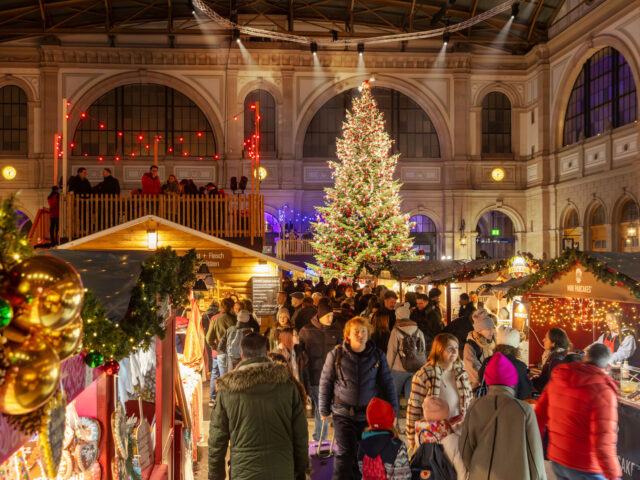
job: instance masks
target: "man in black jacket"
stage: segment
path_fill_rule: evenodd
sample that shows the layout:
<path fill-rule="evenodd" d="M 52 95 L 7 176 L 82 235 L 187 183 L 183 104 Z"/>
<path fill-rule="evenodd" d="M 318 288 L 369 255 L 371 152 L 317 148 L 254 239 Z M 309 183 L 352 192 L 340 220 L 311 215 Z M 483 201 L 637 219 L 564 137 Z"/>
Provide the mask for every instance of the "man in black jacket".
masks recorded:
<path fill-rule="evenodd" d="M 423 334 L 427 345 L 427 352 L 429 352 L 434 336 L 435 336 L 427 326 L 427 316 L 428 296 L 424 294 L 416 294 L 416 308 L 411 311 L 410 320 L 414 321 Z"/>
<path fill-rule="evenodd" d="M 441 291 L 437 288 L 432 288 L 428 293 L 429 303 L 425 309 L 426 313 L 426 323 L 434 337 L 438 334 L 442 332 L 445 326 L 442 320 L 442 314 L 440 308 L 440 303 Z"/>
<path fill-rule="evenodd" d="M 306 357 L 305 375 L 307 382 L 308 393 L 314 403 L 315 417 L 313 436 L 313 441 L 319 441 L 322 424 L 318 406 L 319 385 L 322 369 L 327 355 L 334 347 L 342 342 L 342 330 L 333 322 L 333 311 L 329 304 L 328 299 L 324 298 L 318 303 L 317 315 L 312 318 L 310 323 L 303 327 L 299 333 L 300 346 Z M 326 429 L 322 438 L 326 439 Z"/>
<path fill-rule="evenodd" d="M 459 300 L 460 308 L 459 312 L 458 317 L 466 317 L 470 319 L 472 314 L 476 309 L 474 305 L 470 300 L 469 294 L 465 293 L 461 293 Z"/>
<path fill-rule="evenodd" d="M 395 292 L 391 290 L 389 290 L 384 293 L 383 300 L 383 304 L 379 311 L 389 316 L 389 330 L 392 330 L 396 320 L 395 311 L 395 307 L 398 298 Z"/>
<path fill-rule="evenodd" d="M 102 173 L 103 177 L 103 181 L 96 185 L 95 189 L 95 193 L 101 194 L 120 195 L 120 187 L 119 182 L 112 174 L 110 168 L 104 168 Z"/>
<path fill-rule="evenodd" d="M 302 301 L 305 297 L 304 293 L 296 291 L 290 294 L 291 308 L 292 306 L 291 317 L 293 323 L 296 315 L 302 308 Z"/>
<path fill-rule="evenodd" d="M 87 179 L 87 171 L 85 167 L 81 167 L 77 169 L 77 175 L 71 177 L 68 183 L 68 188 L 70 193 L 74 193 L 76 195 L 88 195 L 92 193 L 92 188 L 90 183 Z"/>
<path fill-rule="evenodd" d="M 305 296 L 302 300 L 301 308 L 296 310 L 292 318 L 291 322 L 294 327 L 298 332 L 306 325 L 307 325 L 316 314 L 316 308 L 313 304 L 313 298 Z"/>

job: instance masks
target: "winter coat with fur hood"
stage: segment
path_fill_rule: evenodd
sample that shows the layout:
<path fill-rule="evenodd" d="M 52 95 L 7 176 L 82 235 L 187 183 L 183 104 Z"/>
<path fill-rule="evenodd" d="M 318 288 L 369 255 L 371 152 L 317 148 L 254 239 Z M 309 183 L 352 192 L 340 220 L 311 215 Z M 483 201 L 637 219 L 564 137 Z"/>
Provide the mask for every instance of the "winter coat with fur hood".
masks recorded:
<path fill-rule="evenodd" d="M 209 480 L 225 480 L 225 457 L 230 443 L 230 480 L 263 480 L 304 479 L 309 464 L 308 449 L 308 435 L 304 404 L 300 391 L 286 365 L 274 363 L 265 357 L 244 360 L 236 368 L 216 380 L 217 401 L 212 414 L 209 436 Z"/>

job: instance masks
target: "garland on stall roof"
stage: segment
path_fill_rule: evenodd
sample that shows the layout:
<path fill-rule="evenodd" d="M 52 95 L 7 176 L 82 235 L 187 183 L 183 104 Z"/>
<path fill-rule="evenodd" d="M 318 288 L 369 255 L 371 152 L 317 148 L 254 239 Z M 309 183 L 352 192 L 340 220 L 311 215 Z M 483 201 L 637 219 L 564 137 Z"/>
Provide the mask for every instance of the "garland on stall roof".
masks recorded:
<path fill-rule="evenodd" d="M 165 330 L 165 320 L 160 314 L 161 303 L 168 297 L 174 309 L 183 306 L 187 301 L 188 293 L 195 280 L 196 254 L 194 249 L 179 257 L 170 247 L 159 248 L 156 253 L 142 263 L 142 271 L 132 293 L 128 311 L 124 318 L 118 322 L 113 322 L 107 318 L 106 311 L 92 291 L 86 291 L 82 314 L 84 325 L 83 346 L 93 357 L 117 361 L 127 357 L 138 348 L 146 349 L 155 337 L 164 338 Z"/>
<path fill-rule="evenodd" d="M 445 278 L 440 279 L 433 284 L 442 285 L 446 285 L 452 283 L 467 282 L 472 280 L 477 277 L 503 270 L 503 269 L 507 268 L 512 260 L 512 258 L 507 259 L 502 259 L 476 268 L 468 269 L 466 265 L 463 265 L 461 270 L 452 274 Z M 533 269 L 540 268 L 541 265 L 539 261 L 525 256 L 522 256 L 526 261 L 529 267 Z"/>
<path fill-rule="evenodd" d="M 507 294 L 507 298 L 511 298 L 522 295 L 535 288 L 540 287 L 546 283 L 551 282 L 577 264 L 581 264 L 602 282 L 628 289 L 630 294 L 640 300 L 640 283 L 615 270 L 584 252 L 574 249 L 568 249 L 561 256 L 554 259 L 536 273 L 532 274 L 529 278 L 523 285 L 511 288 Z"/>

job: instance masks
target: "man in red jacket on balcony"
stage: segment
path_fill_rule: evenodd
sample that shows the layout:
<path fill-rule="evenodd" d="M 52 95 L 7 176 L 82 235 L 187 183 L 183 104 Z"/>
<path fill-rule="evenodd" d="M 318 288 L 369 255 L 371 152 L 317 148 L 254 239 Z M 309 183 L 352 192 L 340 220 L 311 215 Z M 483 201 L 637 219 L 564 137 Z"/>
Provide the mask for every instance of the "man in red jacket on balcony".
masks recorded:
<path fill-rule="evenodd" d="M 585 362 L 576 362 L 557 366 L 552 373 L 551 378 L 537 404 L 535 410 L 541 434 L 548 430 L 548 443 L 547 456 L 557 477 L 561 480 L 587 479 L 610 480 L 620 479 L 622 473 L 616 451 L 618 417 L 617 388 L 615 383 L 605 372 L 611 356 L 609 348 L 601 344 L 595 344 L 588 347 Z"/>
<path fill-rule="evenodd" d="M 161 192 L 161 182 L 158 176 L 158 168 L 156 165 L 152 165 L 149 172 L 146 172 L 142 177 L 142 195 L 159 195 Z"/>

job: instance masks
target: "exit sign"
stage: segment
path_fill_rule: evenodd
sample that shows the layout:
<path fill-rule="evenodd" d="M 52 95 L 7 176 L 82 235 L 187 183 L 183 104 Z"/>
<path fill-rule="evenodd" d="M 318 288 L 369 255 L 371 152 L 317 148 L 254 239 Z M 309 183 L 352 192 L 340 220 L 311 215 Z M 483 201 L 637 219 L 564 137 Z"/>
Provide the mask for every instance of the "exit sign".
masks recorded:
<path fill-rule="evenodd" d="M 500 236 L 501 232 L 499 229 L 492 229 L 491 232 L 491 236 Z"/>

